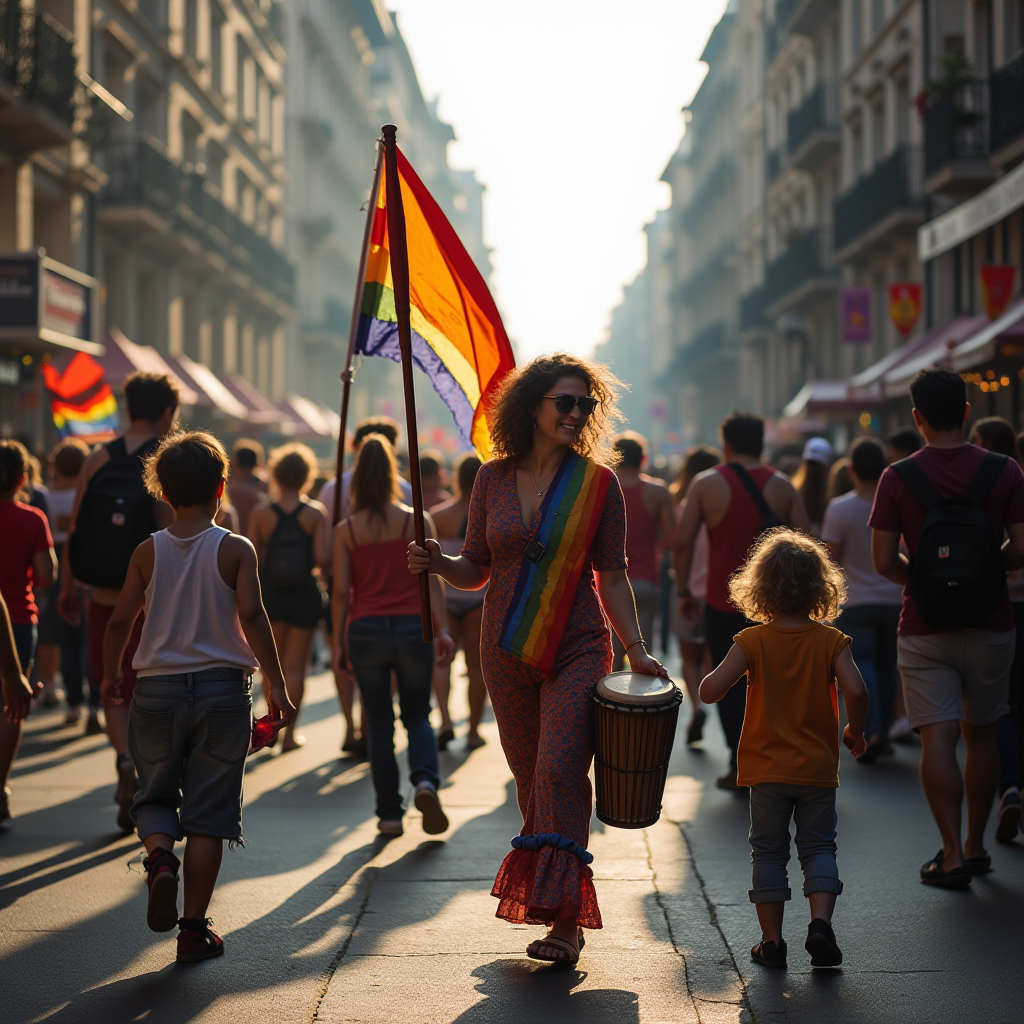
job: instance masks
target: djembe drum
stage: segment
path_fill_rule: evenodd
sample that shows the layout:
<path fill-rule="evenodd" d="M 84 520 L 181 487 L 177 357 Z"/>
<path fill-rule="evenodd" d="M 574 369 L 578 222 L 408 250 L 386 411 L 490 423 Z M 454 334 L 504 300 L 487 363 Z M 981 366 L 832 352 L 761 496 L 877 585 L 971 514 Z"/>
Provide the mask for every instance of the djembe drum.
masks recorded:
<path fill-rule="evenodd" d="M 658 676 L 621 671 L 603 677 L 597 684 L 594 696 L 596 805 L 597 818 L 608 825 L 621 828 L 645 828 L 659 819 L 680 705 L 684 695 L 671 681 Z"/>

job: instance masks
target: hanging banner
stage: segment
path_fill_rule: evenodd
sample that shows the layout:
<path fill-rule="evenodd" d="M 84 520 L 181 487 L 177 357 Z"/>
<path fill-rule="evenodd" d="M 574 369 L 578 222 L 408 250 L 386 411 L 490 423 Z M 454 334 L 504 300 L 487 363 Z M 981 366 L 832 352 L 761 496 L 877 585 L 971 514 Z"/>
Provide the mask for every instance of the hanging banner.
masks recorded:
<path fill-rule="evenodd" d="M 889 315 L 894 325 L 904 339 L 911 333 L 919 320 L 922 303 L 922 287 L 919 283 L 911 282 L 899 282 L 888 285 Z"/>
<path fill-rule="evenodd" d="M 860 344 L 871 342 L 873 337 L 872 326 L 872 316 L 873 296 L 872 289 L 867 287 L 849 287 L 840 289 L 839 296 L 840 324 L 840 342 Z"/>
<path fill-rule="evenodd" d="M 983 302 L 990 321 L 994 320 L 1004 312 L 1008 304 L 1012 294 L 1016 270 L 1015 265 L 990 265 L 986 264 L 979 267 Z"/>

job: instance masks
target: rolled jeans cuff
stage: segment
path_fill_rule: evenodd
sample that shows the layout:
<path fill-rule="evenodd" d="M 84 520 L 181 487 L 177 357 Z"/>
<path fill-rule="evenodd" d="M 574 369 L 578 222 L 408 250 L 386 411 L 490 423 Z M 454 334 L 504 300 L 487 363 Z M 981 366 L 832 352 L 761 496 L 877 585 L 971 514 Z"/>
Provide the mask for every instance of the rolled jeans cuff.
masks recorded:
<path fill-rule="evenodd" d="M 783 902 L 792 900 L 792 890 L 788 887 L 762 888 L 748 890 L 749 899 L 751 903 L 772 902 Z"/>
<path fill-rule="evenodd" d="M 811 876 L 805 879 L 803 887 L 803 894 L 806 897 L 816 892 L 829 892 L 838 895 L 843 892 L 843 884 L 839 878 L 831 875 L 820 875 L 818 876 Z"/>
<path fill-rule="evenodd" d="M 153 804 L 144 804 L 132 808 L 131 816 L 135 823 L 139 840 L 144 841 L 149 835 L 156 834 L 170 835 L 178 842 L 182 841 L 185 836 L 178 814 L 173 810 Z"/>

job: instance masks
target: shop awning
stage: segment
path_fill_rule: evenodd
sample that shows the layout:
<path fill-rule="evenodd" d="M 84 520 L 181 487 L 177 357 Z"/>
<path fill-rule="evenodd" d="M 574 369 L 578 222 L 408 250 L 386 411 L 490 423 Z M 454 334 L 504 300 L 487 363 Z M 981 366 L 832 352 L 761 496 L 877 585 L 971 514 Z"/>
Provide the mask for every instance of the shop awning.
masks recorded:
<path fill-rule="evenodd" d="M 813 413 L 844 412 L 863 408 L 865 404 L 873 404 L 877 399 L 855 397 L 850 394 L 849 383 L 845 380 L 820 380 L 806 383 L 800 391 L 787 405 L 783 410 L 782 416 L 787 420 L 796 420 Z"/>
<path fill-rule="evenodd" d="M 293 394 L 277 403 L 277 408 L 288 416 L 295 423 L 294 436 L 320 439 L 334 436 L 330 424 L 315 403 L 301 396 Z"/>
<path fill-rule="evenodd" d="M 194 386 L 179 373 L 152 347 L 139 345 L 127 339 L 121 331 L 112 327 L 107 336 L 105 352 L 100 361 L 104 369 L 104 382 L 114 385 L 121 385 L 126 377 L 135 372 L 145 372 L 168 375 L 178 386 L 182 405 L 191 406 L 210 403 L 208 399 L 204 401 Z"/>
<path fill-rule="evenodd" d="M 930 329 L 915 341 L 890 355 L 902 354 L 876 376 L 875 381 L 880 398 L 895 398 L 905 396 L 911 379 L 919 371 L 933 365 L 950 365 L 950 353 L 961 341 L 974 335 L 987 321 L 987 317 L 981 315 L 959 317 L 942 325 Z M 851 386 L 860 392 L 857 382 L 876 371 L 886 360 L 882 360 L 851 381 Z"/>
<path fill-rule="evenodd" d="M 1024 299 L 1020 299 L 1009 307 L 1004 314 L 986 325 L 955 347 L 950 353 L 950 364 L 955 371 L 962 371 L 974 367 L 981 363 L 989 362 L 1001 354 L 1000 347 L 1001 340 L 1012 338 L 1016 340 L 1024 336 Z"/>
<path fill-rule="evenodd" d="M 200 405 L 211 408 L 226 418 L 245 421 L 248 409 L 225 386 L 208 367 L 183 355 L 176 357 L 169 357 L 167 361 L 173 370 L 200 394 Z"/>
<path fill-rule="evenodd" d="M 276 425 L 289 425 L 293 422 L 288 415 L 280 410 L 245 378 L 237 374 L 228 374 L 220 379 L 225 387 L 247 409 L 246 420 L 249 424 L 265 426 Z"/>

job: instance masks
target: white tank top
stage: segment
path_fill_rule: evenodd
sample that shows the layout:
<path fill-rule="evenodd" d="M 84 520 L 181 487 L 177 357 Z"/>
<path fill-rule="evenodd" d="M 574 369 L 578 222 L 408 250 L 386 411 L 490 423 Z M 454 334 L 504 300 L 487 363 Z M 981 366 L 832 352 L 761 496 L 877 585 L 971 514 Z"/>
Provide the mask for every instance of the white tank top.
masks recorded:
<path fill-rule="evenodd" d="M 140 643 L 132 663 L 139 677 L 197 672 L 211 668 L 232 667 L 251 672 L 256 668 L 256 660 L 246 641 L 239 622 L 236 593 L 224 581 L 219 571 L 218 556 L 220 543 L 231 532 L 215 525 L 190 538 L 176 538 L 165 529 L 154 534 L 154 570 L 145 592 L 145 618 Z"/>

